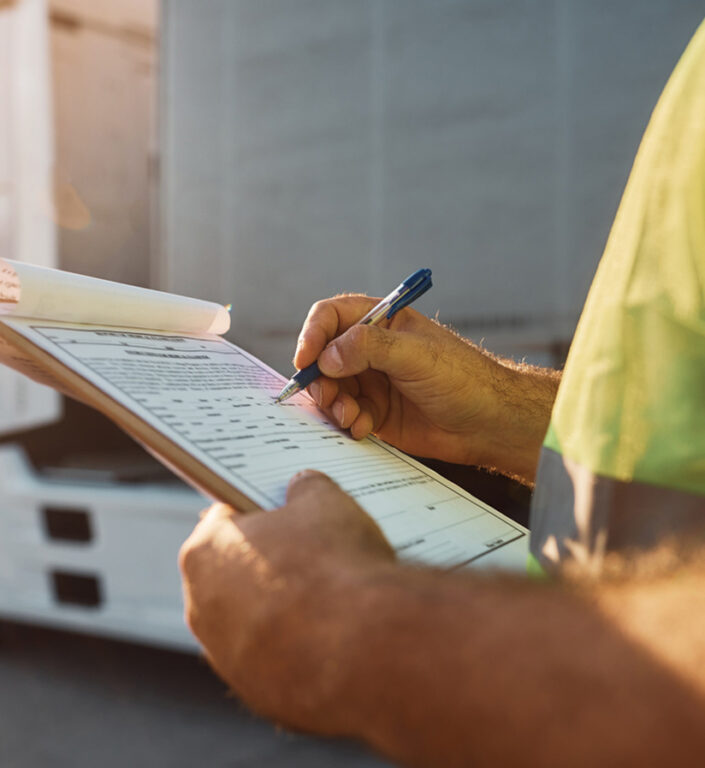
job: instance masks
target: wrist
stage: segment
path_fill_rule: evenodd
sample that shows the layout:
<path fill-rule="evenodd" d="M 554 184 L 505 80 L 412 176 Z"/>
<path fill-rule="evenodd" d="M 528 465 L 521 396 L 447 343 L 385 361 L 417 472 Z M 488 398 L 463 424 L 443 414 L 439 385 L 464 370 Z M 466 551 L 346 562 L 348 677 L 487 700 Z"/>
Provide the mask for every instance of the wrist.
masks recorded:
<path fill-rule="evenodd" d="M 496 469 L 530 483 L 534 480 L 541 447 L 550 421 L 550 417 L 561 375 L 555 371 L 488 357 L 488 370 L 485 379 L 487 391 L 485 400 L 488 404 L 483 415 L 483 428 L 480 432 L 482 439 L 477 452 L 480 466 Z"/>

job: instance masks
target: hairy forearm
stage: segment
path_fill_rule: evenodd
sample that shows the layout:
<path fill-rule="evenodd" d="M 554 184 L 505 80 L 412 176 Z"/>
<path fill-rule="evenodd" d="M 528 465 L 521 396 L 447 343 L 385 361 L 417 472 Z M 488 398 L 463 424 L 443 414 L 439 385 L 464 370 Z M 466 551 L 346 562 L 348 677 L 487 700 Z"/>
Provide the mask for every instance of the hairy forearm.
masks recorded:
<path fill-rule="evenodd" d="M 485 433 L 480 455 L 482 465 L 513 476 L 530 485 L 534 481 L 542 442 L 545 436 L 562 373 L 555 370 L 517 363 L 488 355 L 486 385 L 493 393 L 486 399 L 495 404 L 487 419 L 492 421 Z"/>
<path fill-rule="evenodd" d="M 288 707 L 290 724 L 313 731 L 360 737 L 394 759 L 413 766 L 584 765 L 688 764 L 695 754 L 705 754 L 705 739 L 702 691 L 689 688 L 649 653 L 641 651 L 591 597 L 549 585 L 429 571 L 387 564 L 359 576 L 332 578 L 314 600 L 304 600 L 279 627 L 288 636 L 279 665 L 297 676 L 310 693 L 306 707 L 299 701 Z"/>

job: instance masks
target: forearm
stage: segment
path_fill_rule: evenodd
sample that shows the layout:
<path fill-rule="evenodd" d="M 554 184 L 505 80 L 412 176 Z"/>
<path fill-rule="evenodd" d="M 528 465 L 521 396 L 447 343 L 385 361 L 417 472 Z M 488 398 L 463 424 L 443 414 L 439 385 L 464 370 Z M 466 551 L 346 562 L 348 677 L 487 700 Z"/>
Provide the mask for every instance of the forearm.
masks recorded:
<path fill-rule="evenodd" d="M 487 426 L 482 432 L 482 443 L 478 448 L 479 464 L 516 477 L 527 483 L 534 482 L 541 446 L 547 430 L 553 405 L 561 378 L 560 371 L 501 360 L 488 355 L 485 385 L 489 391 L 486 400 L 493 405 L 487 416 Z"/>
<path fill-rule="evenodd" d="M 366 573 L 364 577 L 332 578 L 313 609 L 305 600 L 284 628 L 291 634 L 287 669 L 296 669 L 302 683 L 320 694 L 315 705 L 299 709 L 289 723 L 308 730 L 360 737 L 395 759 L 414 766 L 556 765 L 682 764 L 705 749 L 702 721 L 702 700 L 626 639 L 613 623 L 602 617 L 590 602 L 557 587 L 412 569 L 389 564 Z"/>

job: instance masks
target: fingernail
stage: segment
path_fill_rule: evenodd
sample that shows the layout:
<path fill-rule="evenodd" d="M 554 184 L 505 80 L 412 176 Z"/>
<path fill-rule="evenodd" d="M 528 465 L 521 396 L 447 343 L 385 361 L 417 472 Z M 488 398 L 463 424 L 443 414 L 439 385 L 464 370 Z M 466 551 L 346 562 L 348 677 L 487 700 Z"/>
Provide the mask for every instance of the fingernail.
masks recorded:
<path fill-rule="evenodd" d="M 333 406 L 333 414 L 340 425 L 342 425 L 344 419 L 345 411 L 343 403 L 337 401 Z"/>
<path fill-rule="evenodd" d="M 322 402 L 322 388 L 320 382 L 314 380 L 309 386 L 309 393 L 314 400 L 320 406 Z"/>
<path fill-rule="evenodd" d="M 331 373 L 335 373 L 343 369 L 343 362 L 339 351 L 336 345 L 330 345 L 324 350 L 319 359 L 319 366 L 322 362 L 326 370 Z"/>

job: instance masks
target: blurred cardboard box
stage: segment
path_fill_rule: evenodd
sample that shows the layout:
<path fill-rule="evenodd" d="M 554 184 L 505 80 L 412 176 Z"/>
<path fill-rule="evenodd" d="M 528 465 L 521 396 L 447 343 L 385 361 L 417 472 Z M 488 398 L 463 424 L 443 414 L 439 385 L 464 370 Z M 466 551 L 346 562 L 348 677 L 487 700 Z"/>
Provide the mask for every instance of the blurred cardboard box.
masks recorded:
<path fill-rule="evenodd" d="M 149 285 L 151 276 L 152 208 L 154 203 L 157 65 L 155 45 L 158 4 L 155 0 L 125 0 L 116 3 L 105 0 L 50 0 L 51 55 L 55 125 L 57 213 L 59 228 L 59 261 L 63 269 L 139 285 Z"/>
<path fill-rule="evenodd" d="M 0 257 L 29 261 L 51 267 L 56 261 L 55 227 L 52 219 L 51 180 L 53 162 L 52 119 L 49 80 L 46 9 L 45 0 L 19 0 L 13 3 L 0 3 Z M 0 435 L 54 421 L 60 414 L 60 399 L 54 391 L 38 385 L 8 369 L 0 370 Z"/>

